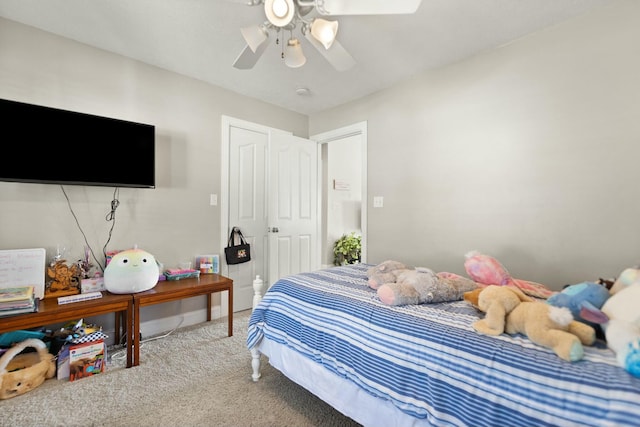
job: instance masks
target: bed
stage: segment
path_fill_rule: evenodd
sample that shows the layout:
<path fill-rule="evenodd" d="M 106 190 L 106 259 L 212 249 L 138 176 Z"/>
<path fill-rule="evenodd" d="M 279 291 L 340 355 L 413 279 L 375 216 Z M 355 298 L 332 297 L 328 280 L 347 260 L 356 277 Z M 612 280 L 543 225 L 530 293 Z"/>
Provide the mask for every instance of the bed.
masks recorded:
<path fill-rule="evenodd" d="M 491 337 L 478 334 L 470 325 L 482 315 L 466 301 L 392 307 L 380 302 L 375 291 L 368 287 L 366 274 L 369 264 L 355 264 L 288 276 L 274 283 L 255 306 L 249 321 L 247 343 L 252 355 L 253 380 L 259 381 L 261 355 L 265 356 L 271 365 L 339 411 L 365 426 L 640 426 L 640 380 L 617 366 L 613 352 L 602 342 L 586 348 L 584 360 L 572 363 L 563 361 L 548 349 L 536 345 L 521 335 Z"/>

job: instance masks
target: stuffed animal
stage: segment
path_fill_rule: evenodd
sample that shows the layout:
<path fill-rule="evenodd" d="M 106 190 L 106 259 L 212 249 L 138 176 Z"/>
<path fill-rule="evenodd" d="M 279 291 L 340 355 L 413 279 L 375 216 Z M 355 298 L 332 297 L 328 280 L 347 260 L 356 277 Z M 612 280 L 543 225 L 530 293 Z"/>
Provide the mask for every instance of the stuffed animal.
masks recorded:
<path fill-rule="evenodd" d="M 460 300 L 464 293 L 477 288 L 476 283 L 464 277 L 448 273 L 436 274 L 433 270 L 426 268 L 419 267 L 412 270 L 404 270 L 398 274 L 395 282 L 382 284 L 376 291 L 381 301 L 388 305 L 412 305 L 426 303 L 433 303 Z"/>
<path fill-rule="evenodd" d="M 498 260 L 490 256 L 481 253 L 477 251 L 471 251 L 466 254 L 464 266 L 469 277 L 480 285 L 488 285 L 511 286 L 519 289 L 528 295 L 545 299 L 552 295 L 555 292 L 543 284 L 519 279 L 514 279 Z"/>
<path fill-rule="evenodd" d="M 373 289 L 378 289 L 383 284 L 396 282 L 397 276 L 400 273 L 406 270 L 412 270 L 415 268 L 401 262 L 392 260 L 387 260 L 377 265 L 369 268 L 367 272 L 368 282 L 369 287 Z"/>
<path fill-rule="evenodd" d="M 640 269 L 634 268 L 624 270 L 611 288 L 611 294 L 600 310 L 608 317 L 608 321 L 602 324 L 608 347 L 614 351 L 619 365 L 636 377 L 640 377 Z"/>
<path fill-rule="evenodd" d="M 592 312 L 599 310 L 608 299 L 610 295 L 609 291 L 606 286 L 592 282 L 584 282 L 567 286 L 560 292 L 555 293 L 549 297 L 546 301 L 550 305 L 558 307 L 567 307 L 571 312 L 575 320 L 585 323 L 593 327 L 597 334 L 602 332 L 598 324 L 603 322 L 592 322 L 584 318 L 581 313 L 587 311 Z"/>
<path fill-rule="evenodd" d="M 136 293 L 152 289 L 157 284 L 159 277 L 159 268 L 154 256 L 147 252 L 138 248 L 134 248 L 119 252 L 113 257 L 105 269 L 104 274 L 104 283 L 105 287 L 109 292 L 119 294 Z"/>
<path fill-rule="evenodd" d="M 581 360 L 584 355 L 583 345 L 592 345 L 595 340 L 595 330 L 590 326 L 574 320 L 569 309 L 565 307 L 555 307 L 543 302 L 535 301 L 518 289 L 508 286 L 491 285 L 465 294 L 464 299 L 486 314 L 484 318 L 474 322 L 473 327 L 479 333 L 496 336 L 503 333 L 512 334 L 520 333 L 528 337 L 532 342 L 551 349 L 561 358 L 570 362 Z"/>
<path fill-rule="evenodd" d="M 475 322 L 473 326 L 475 330 L 483 334 L 490 335 L 499 335 L 505 332 L 506 318 L 509 313 L 522 302 L 533 302 L 534 300 L 523 293 L 516 288 L 508 288 L 513 292 L 502 291 L 498 291 L 499 285 L 491 285 L 480 287 L 472 291 L 463 294 L 463 299 L 485 314 L 484 318 Z M 485 294 L 481 294 L 485 290 L 489 291 Z"/>

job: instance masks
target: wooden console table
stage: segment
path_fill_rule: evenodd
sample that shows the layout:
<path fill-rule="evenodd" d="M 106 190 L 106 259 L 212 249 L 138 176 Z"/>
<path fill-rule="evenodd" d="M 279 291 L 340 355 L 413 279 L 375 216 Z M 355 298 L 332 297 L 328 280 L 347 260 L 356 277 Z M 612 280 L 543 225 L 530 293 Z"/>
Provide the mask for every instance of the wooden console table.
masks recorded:
<path fill-rule="evenodd" d="M 0 333 L 43 326 L 93 316 L 111 313 L 116 313 L 115 340 L 119 343 L 121 326 L 125 326 L 125 330 L 127 334 L 127 344 L 132 341 L 132 327 L 127 325 L 133 325 L 133 299 L 131 294 L 112 294 L 104 290 L 101 298 L 59 305 L 56 298 L 43 299 L 39 301 L 38 312 L 14 315 L 0 318 Z M 131 367 L 133 363 L 132 353 L 128 347 L 127 352 L 127 367 Z M 126 325 L 121 325 L 119 319 L 126 318 Z"/>
<path fill-rule="evenodd" d="M 233 280 L 217 274 L 201 274 L 199 278 L 159 281 L 155 287 L 147 291 L 133 294 L 133 316 L 132 329 L 133 340 L 127 340 L 127 354 L 133 354 L 133 366 L 139 366 L 140 334 L 140 307 L 148 306 L 203 295 L 207 295 L 207 321 L 211 321 L 212 294 L 217 292 L 228 291 L 228 305 L 229 309 L 228 322 L 228 336 L 232 336 L 233 332 Z"/>

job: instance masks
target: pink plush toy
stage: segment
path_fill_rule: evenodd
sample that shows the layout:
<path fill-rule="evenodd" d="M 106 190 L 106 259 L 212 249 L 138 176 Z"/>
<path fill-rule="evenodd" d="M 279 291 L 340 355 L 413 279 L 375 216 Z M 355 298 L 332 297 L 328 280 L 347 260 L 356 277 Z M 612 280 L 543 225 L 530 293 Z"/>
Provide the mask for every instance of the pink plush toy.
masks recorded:
<path fill-rule="evenodd" d="M 497 259 L 481 253 L 477 251 L 472 251 L 465 255 L 466 259 L 464 265 L 466 271 L 470 278 L 482 286 L 492 285 L 509 286 L 520 289 L 521 291 L 530 296 L 546 299 L 556 292 L 544 285 L 534 282 L 513 278 Z"/>

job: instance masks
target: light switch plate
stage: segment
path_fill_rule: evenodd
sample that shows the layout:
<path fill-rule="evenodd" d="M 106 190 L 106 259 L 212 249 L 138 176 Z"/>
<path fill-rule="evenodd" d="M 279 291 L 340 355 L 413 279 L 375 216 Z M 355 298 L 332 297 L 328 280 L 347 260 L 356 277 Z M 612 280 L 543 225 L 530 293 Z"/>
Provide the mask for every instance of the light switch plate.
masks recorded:
<path fill-rule="evenodd" d="M 383 206 L 384 201 L 383 200 L 383 196 L 374 196 L 373 199 L 373 205 L 374 209 L 376 207 L 382 208 Z"/>

